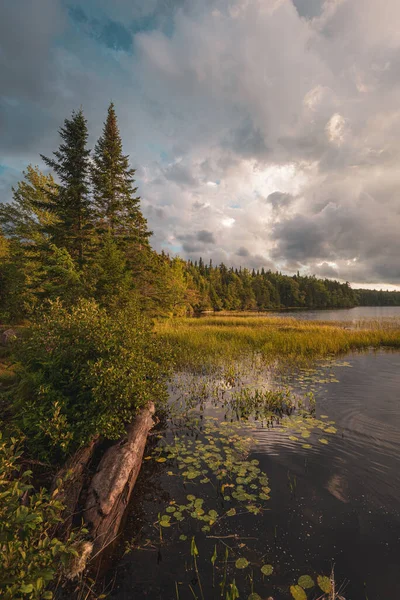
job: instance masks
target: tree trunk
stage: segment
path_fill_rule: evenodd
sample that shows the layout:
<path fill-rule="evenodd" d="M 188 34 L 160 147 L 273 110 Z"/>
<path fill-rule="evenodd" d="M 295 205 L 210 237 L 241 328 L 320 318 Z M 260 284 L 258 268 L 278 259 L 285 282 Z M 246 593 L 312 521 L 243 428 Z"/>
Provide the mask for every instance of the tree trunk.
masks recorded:
<path fill-rule="evenodd" d="M 137 415 L 133 423 L 127 427 L 127 434 L 120 442 L 108 449 L 101 460 L 96 473 L 92 479 L 89 487 L 84 514 L 84 518 L 90 529 L 94 544 L 95 555 L 116 538 L 122 518 L 128 503 L 141 466 L 145 446 L 148 434 L 154 423 L 152 417 L 155 410 L 152 402 L 147 408 L 141 410 Z"/>
<path fill-rule="evenodd" d="M 86 478 L 86 467 L 93 454 L 93 452 L 98 441 L 98 437 L 96 437 L 86 446 L 80 449 L 70 458 L 62 469 L 55 476 L 53 482 L 52 491 L 57 488 L 57 480 L 62 478 L 63 484 L 57 497 L 65 506 L 63 515 L 64 519 L 62 526 L 63 532 L 67 538 L 71 529 L 74 515 L 77 510 L 79 498 Z"/>

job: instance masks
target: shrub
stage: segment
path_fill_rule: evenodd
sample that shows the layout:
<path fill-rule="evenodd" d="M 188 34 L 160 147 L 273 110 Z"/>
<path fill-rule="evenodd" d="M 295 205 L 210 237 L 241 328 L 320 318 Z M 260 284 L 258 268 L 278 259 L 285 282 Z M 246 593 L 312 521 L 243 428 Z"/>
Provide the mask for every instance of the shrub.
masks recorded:
<path fill-rule="evenodd" d="M 46 589 L 49 583 L 61 573 L 61 566 L 66 564 L 77 554 L 74 544 L 76 539 L 73 533 L 65 543 L 55 536 L 55 528 L 62 520 L 61 515 L 64 507 L 56 498 L 57 489 L 51 496 L 43 489 L 35 493 L 31 484 L 31 471 L 25 471 L 17 477 L 21 453 L 14 439 L 9 442 L 4 441 L 0 432 L 0 596 L 5 600 L 52 598 L 52 592 Z"/>
<path fill-rule="evenodd" d="M 18 382 L 13 391 L 19 423 L 36 453 L 60 460 L 97 435 L 116 440 L 124 431 L 125 425 L 133 420 L 138 409 L 153 401 L 166 400 L 166 383 L 170 362 L 167 349 L 153 333 L 151 324 L 140 312 L 134 303 L 118 310 L 111 315 L 92 300 L 80 300 L 76 306 L 66 309 L 60 301 L 51 303 L 50 309 L 29 331 L 27 336 L 16 344 L 16 356 L 20 363 Z"/>

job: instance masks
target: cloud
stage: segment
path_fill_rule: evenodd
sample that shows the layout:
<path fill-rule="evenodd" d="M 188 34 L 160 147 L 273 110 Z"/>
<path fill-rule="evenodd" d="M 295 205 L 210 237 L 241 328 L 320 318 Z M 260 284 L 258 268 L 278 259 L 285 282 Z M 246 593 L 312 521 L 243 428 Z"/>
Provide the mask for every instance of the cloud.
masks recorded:
<path fill-rule="evenodd" d="M 149 0 L 88 0 L 69 3 L 65 0 L 20 0 L 2 5 L 0 23 L 0 128 L 0 153 L 7 170 L 0 174 L 1 200 L 9 200 L 11 185 L 28 162 L 38 163 L 39 153 L 49 154 L 59 145 L 58 128 L 73 109 L 82 105 L 90 125 L 92 148 L 99 133 L 109 101 L 115 101 L 125 148 L 136 168 L 143 209 L 154 232 L 152 242 L 156 248 L 192 257 L 201 252 L 204 258 L 238 266 L 270 264 L 284 270 L 298 269 L 361 283 L 400 284 L 398 261 L 400 220 L 398 193 L 400 186 L 400 88 L 397 75 L 400 65 L 399 2 L 386 0 L 384 11 L 375 0 Z"/>
<path fill-rule="evenodd" d="M 236 255 L 238 256 L 245 257 L 249 257 L 250 255 L 250 253 L 248 249 L 242 246 L 236 251 Z"/>
<path fill-rule="evenodd" d="M 215 244 L 215 237 L 213 233 L 213 232 L 205 230 L 200 230 L 196 235 L 197 240 L 206 244 Z"/>

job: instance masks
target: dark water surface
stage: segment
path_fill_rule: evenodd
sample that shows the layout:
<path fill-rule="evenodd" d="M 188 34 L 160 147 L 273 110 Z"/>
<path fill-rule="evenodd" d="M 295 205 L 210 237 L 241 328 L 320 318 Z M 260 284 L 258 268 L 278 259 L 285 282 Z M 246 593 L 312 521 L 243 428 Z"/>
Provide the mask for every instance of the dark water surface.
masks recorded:
<path fill-rule="evenodd" d="M 290 317 L 294 317 L 301 320 L 343 321 L 357 321 L 365 319 L 387 319 L 400 318 L 400 306 L 386 306 L 382 307 L 356 307 L 348 309 L 322 310 L 287 310 L 268 313 L 274 316 Z"/>
<path fill-rule="evenodd" d="M 400 596 L 400 354 L 381 351 L 346 356 L 349 366 L 333 366 L 332 370 L 339 383 L 321 383 L 317 392 L 317 415 L 327 415 L 336 422 L 337 434 L 329 436 L 329 445 L 315 444 L 307 451 L 297 442 L 289 439 L 291 433 L 256 427 L 251 430 L 258 442 L 250 458 L 258 458 L 260 468 L 268 475 L 271 494 L 267 510 L 260 515 L 247 515 L 238 519 L 234 527 L 243 540 L 242 555 L 247 557 L 258 573 L 260 564 L 269 563 L 274 566 L 274 575 L 267 579 L 254 574 L 254 589 L 263 599 L 270 596 L 275 600 L 290 599 L 289 587 L 302 574 L 329 573 L 334 564 L 337 583 L 344 585 L 343 596 L 348 600 L 397 600 Z M 192 571 L 189 542 L 179 541 L 179 533 L 172 528 L 163 530 L 161 541 L 155 523 L 159 512 L 173 499 L 181 500 L 189 493 L 200 495 L 204 488 L 194 483 L 185 487 L 179 477 L 167 477 L 170 466 L 148 461 L 141 472 L 121 544 L 134 539 L 143 549 L 136 549 L 117 560 L 113 598 L 177 599 L 176 581 L 180 600 L 195 597 L 188 587 L 190 583 L 195 595 L 200 598 L 198 583 Z M 204 572 L 203 587 L 205 600 L 220 596 L 212 589 L 210 559 L 215 540 L 206 538 L 194 525 Z M 250 592 L 249 569 L 247 575 L 237 572 L 236 580 L 245 592 L 239 596 L 246 599 Z M 308 599 L 320 597 L 316 590 L 310 590 Z M 218 534 L 223 537 L 223 527 Z"/>

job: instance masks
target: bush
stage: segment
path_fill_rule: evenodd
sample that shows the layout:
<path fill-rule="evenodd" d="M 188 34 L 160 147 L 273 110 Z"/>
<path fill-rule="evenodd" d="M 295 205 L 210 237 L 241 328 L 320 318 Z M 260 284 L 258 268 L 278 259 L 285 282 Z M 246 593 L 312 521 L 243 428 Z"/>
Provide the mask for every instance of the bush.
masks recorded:
<path fill-rule="evenodd" d="M 170 363 L 168 352 L 153 333 L 151 323 L 143 317 L 135 304 L 116 310 L 112 316 L 91 300 L 80 300 L 76 306 L 67 309 L 58 301 L 51 303 L 50 309 L 29 331 L 27 337 L 16 344 L 16 356 L 20 363 L 19 380 L 13 391 L 13 400 L 16 404 L 19 424 L 36 454 L 58 460 L 98 435 L 111 439 L 117 439 L 124 431 L 125 425 L 133 420 L 138 409 L 153 401 L 164 401 L 167 394 L 166 382 Z"/>
<path fill-rule="evenodd" d="M 57 491 L 51 496 L 43 489 L 34 494 L 31 483 L 31 471 L 25 471 L 16 478 L 16 474 L 20 467 L 19 460 L 21 454 L 14 439 L 9 443 L 5 442 L 0 433 L 0 596 L 5 600 L 52 598 L 52 593 L 45 588 L 61 573 L 61 565 L 66 565 L 77 553 L 74 547 L 75 535 L 71 535 L 66 543 L 55 537 L 55 528 L 62 520 L 61 515 L 64 507 L 56 498 Z"/>

